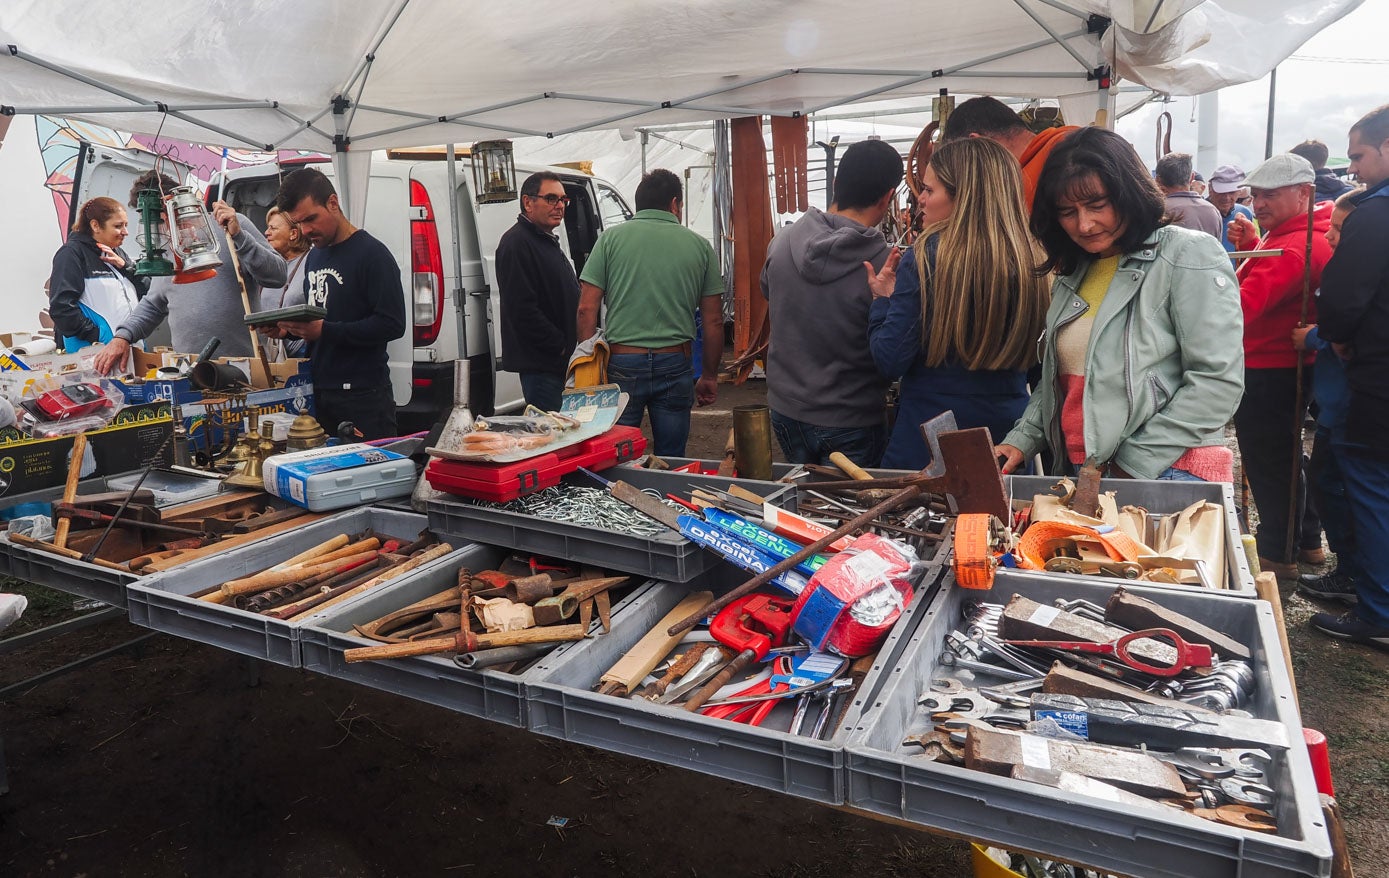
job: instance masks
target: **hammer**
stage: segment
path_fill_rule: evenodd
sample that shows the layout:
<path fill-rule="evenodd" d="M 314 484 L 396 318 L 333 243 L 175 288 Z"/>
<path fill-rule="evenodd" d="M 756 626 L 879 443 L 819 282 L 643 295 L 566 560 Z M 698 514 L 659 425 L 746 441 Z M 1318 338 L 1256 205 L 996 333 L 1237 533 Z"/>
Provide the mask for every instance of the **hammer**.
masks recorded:
<path fill-rule="evenodd" d="M 707 605 L 669 628 L 667 633 L 673 636 L 689 629 L 706 617 L 741 597 L 752 592 L 828 547 L 837 540 L 871 524 L 879 516 L 907 505 L 923 495 L 934 493 L 952 495 L 960 513 L 988 513 L 1009 521 L 1009 504 L 988 428 L 956 430 L 953 412 L 945 412 L 920 427 L 933 453 L 932 464 L 915 475 L 893 480 L 856 480 L 846 485 L 858 488 L 872 488 L 880 481 L 889 483 L 899 490 L 869 510 Z"/>

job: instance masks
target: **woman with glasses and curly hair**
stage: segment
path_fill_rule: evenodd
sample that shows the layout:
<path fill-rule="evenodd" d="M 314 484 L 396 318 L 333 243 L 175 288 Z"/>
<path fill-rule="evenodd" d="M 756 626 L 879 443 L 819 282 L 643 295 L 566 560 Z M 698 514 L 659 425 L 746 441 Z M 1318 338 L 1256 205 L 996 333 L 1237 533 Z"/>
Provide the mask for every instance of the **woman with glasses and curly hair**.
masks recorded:
<path fill-rule="evenodd" d="M 1071 133 L 1048 158 L 1034 202 L 1030 227 L 1048 256 L 1040 272 L 1057 274 L 1046 320 L 1041 378 L 1022 418 L 996 449 L 1008 473 L 1033 454 L 1049 448 L 1058 471 L 1067 472 L 1092 461 L 1107 475 L 1152 479 L 1231 481 L 1232 457 L 1222 434 L 1243 393 L 1242 317 L 1238 285 L 1223 246 L 1209 235 L 1165 223 L 1163 197 L 1130 143 L 1106 129 L 1088 128 Z"/>
<path fill-rule="evenodd" d="M 889 379 L 901 378 L 899 410 L 883 461 L 884 468 L 921 469 L 929 456 L 919 425 L 945 411 L 953 410 L 959 428 L 988 427 L 997 442 L 1012 427 L 1027 405 L 1026 370 L 1037 361 L 1036 344 L 1047 305 L 1047 284 L 1036 272 L 1039 257 L 1026 227 L 1022 177 L 1017 161 L 1005 148 L 987 138 L 967 138 L 939 145 L 923 174 L 920 204 L 925 228 L 898 265 L 893 284 L 890 269 L 871 277 L 874 299 L 870 310 L 869 343 L 878 370 Z"/>

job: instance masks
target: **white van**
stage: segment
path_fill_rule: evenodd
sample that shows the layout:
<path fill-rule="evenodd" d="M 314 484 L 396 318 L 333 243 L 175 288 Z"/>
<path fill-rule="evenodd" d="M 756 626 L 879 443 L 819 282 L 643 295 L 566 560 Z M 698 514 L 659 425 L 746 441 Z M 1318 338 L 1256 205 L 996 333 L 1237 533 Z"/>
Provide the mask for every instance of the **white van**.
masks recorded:
<path fill-rule="evenodd" d="M 516 410 L 524 404 L 518 375 L 500 371 L 499 299 L 495 273 L 495 249 L 502 234 L 514 224 L 520 209 L 519 201 L 478 204 L 472 194 L 472 169 L 467 150 L 459 147 L 456 162 L 457 191 L 450 191 L 445 153 L 441 147 L 374 153 L 363 227 L 391 250 L 401 268 L 408 326 L 404 336 L 387 346 L 400 432 L 428 429 L 453 403 L 453 360 L 466 358 L 470 367 L 471 408 L 477 413 Z M 612 184 L 571 168 L 516 167 L 517 186 L 533 171 L 552 170 L 562 178 L 570 202 L 559 239 L 579 273 L 600 232 L 633 216 L 631 210 Z M 270 164 L 229 171 L 227 189 L 230 204 L 264 230 L 266 214 L 278 192 L 280 175 L 307 161 L 279 168 Z M 85 179 L 115 193 L 122 202 L 143 163 L 135 151 L 100 149 L 88 151 L 82 165 Z M 456 199 L 460 259 L 455 259 L 451 237 L 450 198 Z M 314 164 L 332 179 L 333 167 L 325 158 Z M 98 193 L 83 187 L 77 203 Z M 215 185 L 208 192 L 209 199 L 219 197 Z"/>

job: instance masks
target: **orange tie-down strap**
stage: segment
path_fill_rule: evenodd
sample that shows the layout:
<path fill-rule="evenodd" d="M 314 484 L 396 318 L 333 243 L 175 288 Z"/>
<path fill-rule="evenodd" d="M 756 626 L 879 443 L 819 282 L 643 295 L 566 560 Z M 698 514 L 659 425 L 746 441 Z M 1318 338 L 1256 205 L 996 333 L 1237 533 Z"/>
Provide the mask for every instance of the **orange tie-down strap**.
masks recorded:
<path fill-rule="evenodd" d="M 959 587 L 986 590 L 992 587 L 997 562 L 996 553 L 1003 548 L 1000 544 L 1001 525 L 995 517 L 987 513 L 959 514 L 955 521 L 953 544 L 955 581 Z"/>
<path fill-rule="evenodd" d="M 1054 552 L 1057 543 L 1082 539 L 1087 542 L 1098 542 L 1111 559 L 1117 561 L 1138 562 L 1140 553 L 1140 546 L 1126 534 L 1116 528 L 1102 533 L 1090 527 L 1053 521 L 1035 522 L 1024 531 L 1015 554 L 1021 567 L 1042 570 Z"/>

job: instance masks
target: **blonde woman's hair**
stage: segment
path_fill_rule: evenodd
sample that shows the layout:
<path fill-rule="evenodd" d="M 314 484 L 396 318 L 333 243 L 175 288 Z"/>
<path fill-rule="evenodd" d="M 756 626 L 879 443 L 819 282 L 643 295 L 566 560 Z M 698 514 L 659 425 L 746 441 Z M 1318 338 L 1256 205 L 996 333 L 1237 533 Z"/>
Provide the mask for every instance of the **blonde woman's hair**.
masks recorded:
<path fill-rule="evenodd" d="M 285 222 L 291 231 L 300 232 L 297 242 L 293 245 L 295 254 L 304 253 L 310 249 L 310 245 L 306 242 L 299 229 L 298 224 L 292 221 L 286 212 L 282 210 L 277 206 L 273 206 L 266 212 L 266 222 L 268 227 L 269 220 L 276 216 L 280 216 Z"/>
<path fill-rule="evenodd" d="M 1044 327 L 1049 300 L 1049 281 L 1036 275 L 1040 254 L 1027 226 L 1020 167 L 1013 155 L 995 141 L 983 137 L 955 140 L 936 146 L 929 165 L 954 202 L 950 218 L 926 227 L 913 247 L 922 286 L 922 335 L 926 365 L 933 367 L 955 360 L 971 370 L 1023 370 L 1036 363 L 1037 340 Z M 927 240 L 939 233 L 933 269 L 927 254 Z"/>

